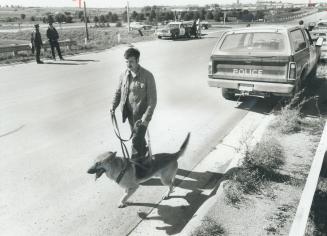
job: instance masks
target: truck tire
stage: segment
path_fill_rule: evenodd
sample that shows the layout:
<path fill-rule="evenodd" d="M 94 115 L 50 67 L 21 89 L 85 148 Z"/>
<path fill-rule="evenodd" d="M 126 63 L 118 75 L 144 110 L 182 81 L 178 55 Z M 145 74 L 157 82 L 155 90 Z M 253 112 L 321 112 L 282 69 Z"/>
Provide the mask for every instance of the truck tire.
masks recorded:
<path fill-rule="evenodd" d="M 308 77 L 309 77 L 308 80 L 311 81 L 315 79 L 316 77 L 317 70 L 318 64 L 316 64 L 310 73 Z"/>
<path fill-rule="evenodd" d="M 302 90 L 304 81 L 305 79 L 305 72 L 302 72 L 301 76 L 299 81 L 297 81 L 293 90 L 291 99 L 293 99 L 297 93 L 298 93 Z M 299 99 L 300 101 L 303 97 L 303 91 L 300 95 L 299 93 Z"/>
<path fill-rule="evenodd" d="M 222 88 L 221 93 L 222 91 L 222 96 L 227 100 L 231 100 L 233 101 L 238 99 L 236 98 L 235 93 L 231 92 L 231 90 L 226 88 Z"/>
<path fill-rule="evenodd" d="M 158 39 L 161 39 L 162 37 L 163 36 L 158 36 Z"/>

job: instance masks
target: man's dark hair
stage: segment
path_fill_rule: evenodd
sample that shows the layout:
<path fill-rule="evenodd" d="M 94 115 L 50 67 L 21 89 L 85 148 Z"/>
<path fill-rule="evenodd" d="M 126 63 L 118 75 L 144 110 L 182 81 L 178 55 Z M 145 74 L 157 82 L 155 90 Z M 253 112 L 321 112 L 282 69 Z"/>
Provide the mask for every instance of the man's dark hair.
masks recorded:
<path fill-rule="evenodd" d="M 134 57 L 138 60 L 140 56 L 140 53 L 138 49 L 134 48 L 130 48 L 126 50 L 124 54 L 125 59 L 127 59 L 131 57 Z"/>
<path fill-rule="evenodd" d="M 303 19 L 302 21 L 301 19 L 299 22 L 299 25 L 303 25 L 304 23 Z"/>

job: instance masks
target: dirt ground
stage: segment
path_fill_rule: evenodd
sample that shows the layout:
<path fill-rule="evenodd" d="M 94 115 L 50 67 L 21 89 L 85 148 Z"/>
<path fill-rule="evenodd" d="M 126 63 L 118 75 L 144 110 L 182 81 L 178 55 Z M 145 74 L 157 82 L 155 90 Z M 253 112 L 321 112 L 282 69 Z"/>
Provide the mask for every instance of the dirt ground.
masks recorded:
<path fill-rule="evenodd" d="M 309 171 L 312 159 L 319 141 L 319 136 L 310 134 L 307 130 L 304 132 L 296 133 L 289 135 L 277 136 L 284 149 L 285 155 L 285 165 L 281 168 L 280 173 L 285 176 L 284 181 L 276 182 L 271 182 L 264 187 L 259 194 L 246 195 L 240 204 L 234 205 L 228 204 L 224 195 L 218 196 L 216 206 L 208 213 L 208 217 L 213 219 L 224 228 L 224 235 L 288 235 L 289 230 L 292 223 L 305 182 L 306 177 Z"/>

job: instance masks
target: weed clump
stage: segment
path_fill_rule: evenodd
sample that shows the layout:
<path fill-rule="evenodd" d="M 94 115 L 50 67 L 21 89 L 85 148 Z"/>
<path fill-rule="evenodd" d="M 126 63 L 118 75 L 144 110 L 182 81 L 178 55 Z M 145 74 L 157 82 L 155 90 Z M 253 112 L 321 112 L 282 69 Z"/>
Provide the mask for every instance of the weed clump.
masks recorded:
<path fill-rule="evenodd" d="M 272 137 L 267 137 L 269 138 L 265 138 L 259 143 L 250 151 L 247 151 L 244 160 L 244 167 L 253 170 L 258 170 L 264 173 L 273 171 L 277 169 L 284 164 L 284 155 L 282 147 L 276 138 Z"/>
<path fill-rule="evenodd" d="M 271 135 L 265 138 L 252 149 L 246 151 L 242 166 L 234 171 L 229 178 L 229 181 L 224 186 L 224 191 L 227 202 L 236 205 L 241 202 L 244 194 L 249 194 L 256 193 L 260 192 L 261 187 L 268 181 L 274 181 L 280 179 L 280 175 L 277 170 L 284 164 L 285 159 L 284 152 L 280 144 L 277 139 L 273 138 Z"/>
<path fill-rule="evenodd" d="M 191 236 L 221 236 L 226 235 L 224 228 L 214 220 L 211 218 L 207 217 L 206 216 L 202 222 L 201 226 L 196 229 L 195 230 L 195 231 L 191 233 Z"/>

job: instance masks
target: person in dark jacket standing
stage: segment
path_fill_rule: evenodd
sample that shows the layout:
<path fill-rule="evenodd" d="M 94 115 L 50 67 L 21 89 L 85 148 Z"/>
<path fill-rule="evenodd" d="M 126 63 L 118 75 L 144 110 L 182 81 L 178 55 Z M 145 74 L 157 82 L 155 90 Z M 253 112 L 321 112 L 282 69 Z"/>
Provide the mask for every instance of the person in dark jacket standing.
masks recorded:
<path fill-rule="evenodd" d="M 34 24 L 35 30 L 32 32 L 31 37 L 32 53 L 36 52 L 36 62 L 39 64 L 43 64 L 43 63 L 40 59 L 40 54 L 41 48 L 43 45 L 42 39 L 41 36 L 39 29 L 39 24 Z"/>
<path fill-rule="evenodd" d="M 50 22 L 47 31 L 47 38 L 48 38 L 51 49 L 53 61 L 54 60 L 56 59 L 55 54 L 54 48 L 56 48 L 58 55 L 60 59 L 60 60 L 64 60 L 61 54 L 61 52 L 58 40 L 59 39 L 59 35 L 52 22 Z"/>
<path fill-rule="evenodd" d="M 147 144 L 145 138 L 146 131 L 156 106 L 157 100 L 156 84 L 152 73 L 140 66 L 139 63 L 140 51 L 134 48 L 130 48 L 125 51 L 124 55 L 127 67 L 127 69 L 121 74 L 119 84 L 114 96 L 110 112 L 114 113 L 119 104 L 121 105 L 122 117 L 124 123 L 127 119 L 129 122 L 132 133 L 133 131 L 132 144 L 132 154 L 131 158 L 140 164 L 145 165 L 148 163 L 149 159 Z M 138 177 L 142 177 L 144 169 L 141 169 L 136 166 L 137 173 Z"/>

